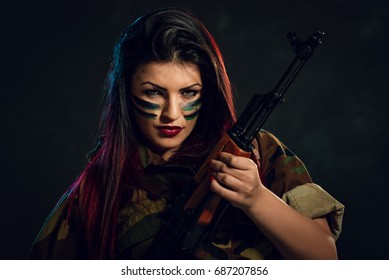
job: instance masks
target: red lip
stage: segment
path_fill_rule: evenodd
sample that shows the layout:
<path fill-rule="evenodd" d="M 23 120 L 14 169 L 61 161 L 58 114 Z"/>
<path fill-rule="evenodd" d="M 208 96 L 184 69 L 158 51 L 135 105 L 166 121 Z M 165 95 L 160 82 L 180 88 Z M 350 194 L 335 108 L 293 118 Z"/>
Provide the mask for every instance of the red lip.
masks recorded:
<path fill-rule="evenodd" d="M 176 126 L 160 126 L 162 127 L 158 127 L 158 128 L 162 134 L 169 137 L 173 137 L 180 133 L 182 129 L 182 127 Z"/>

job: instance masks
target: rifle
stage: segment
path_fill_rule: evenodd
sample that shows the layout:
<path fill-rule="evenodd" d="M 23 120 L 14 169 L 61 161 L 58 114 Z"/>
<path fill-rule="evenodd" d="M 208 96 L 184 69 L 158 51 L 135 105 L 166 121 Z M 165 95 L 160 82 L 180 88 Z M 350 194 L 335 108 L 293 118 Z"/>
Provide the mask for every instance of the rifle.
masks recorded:
<path fill-rule="evenodd" d="M 161 229 L 145 255 L 145 259 L 180 259 L 193 258 L 193 252 L 204 236 L 211 223 L 216 224 L 218 219 L 213 219 L 217 214 L 222 215 L 228 203 L 209 190 L 210 181 L 209 168 L 209 162 L 221 152 L 227 152 L 239 156 L 250 157 L 253 147 L 251 143 L 256 135 L 277 105 L 283 101 L 283 96 L 305 63 L 312 55 L 317 46 L 322 43 L 321 39 L 324 33 L 317 31 L 305 41 L 295 32 L 288 31 L 287 36 L 295 52 L 296 56 L 272 91 L 266 94 L 255 94 L 250 101 L 232 128 L 227 131 L 218 142 L 213 150 L 195 175 L 198 186 L 185 186 L 180 198 L 172 209 L 169 219 L 163 222 Z"/>

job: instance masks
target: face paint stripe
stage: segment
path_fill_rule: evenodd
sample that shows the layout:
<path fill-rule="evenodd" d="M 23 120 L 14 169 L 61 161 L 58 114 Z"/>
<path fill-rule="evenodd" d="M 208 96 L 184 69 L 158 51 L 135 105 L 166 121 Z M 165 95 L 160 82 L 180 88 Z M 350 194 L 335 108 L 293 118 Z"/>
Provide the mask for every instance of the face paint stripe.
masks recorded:
<path fill-rule="evenodd" d="M 201 104 L 201 98 L 198 98 L 198 99 L 192 102 L 187 103 L 182 109 L 184 111 L 190 111 L 198 108 Z"/>
<path fill-rule="evenodd" d="M 160 106 L 159 104 L 152 103 L 141 99 L 135 96 L 133 96 L 135 103 L 142 107 L 143 108 L 149 110 L 157 110 L 161 107 Z"/>
<path fill-rule="evenodd" d="M 134 107 L 136 112 L 140 115 L 148 119 L 156 119 L 157 117 L 157 115 L 155 114 L 145 112 L 140 109 L 136 106 L 132 106 Z"/>
<path fill-rule="evenodd" d="M 200 111 L 201 110 L 198 110 L 193 113 L 188 115 L 184 115 L 184 118 L 187 120 L 191 120 L 195 119 L 198 115 Z"/>

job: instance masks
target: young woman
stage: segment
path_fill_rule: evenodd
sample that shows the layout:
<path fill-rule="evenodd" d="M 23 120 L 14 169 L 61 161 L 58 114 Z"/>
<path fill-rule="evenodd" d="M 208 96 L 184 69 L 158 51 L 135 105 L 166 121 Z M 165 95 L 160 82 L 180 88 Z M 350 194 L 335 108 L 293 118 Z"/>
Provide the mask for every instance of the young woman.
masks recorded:
<path fill-rule="evenodd" d="M 50 215 L 34 243 L 29 257 L 33 259 L 117 259 L 121 258 L 140 259 L 152 255 L 158 233 L 167 210 L 175 206 L 182 191 L 188 186 L 196 186 L 194 175 L 219 139 L 235 121 L 235 114 L 231 86 L 220 51 L 211 35 L 199 20 L 188 11 L 176 8 L 168 8 L 149 13 L 139 18 L 123 32 L 114 50 L 114 56 L 106 81 L 106 103 L 101 122 L 102 130 L 99 145 L 91 155 L 90 162 L 76 181 L 63 196 Z M 261 130 L 253 142 L 254 148 L 250 159 L 222 152 L 210 162 L 211 190 L 232 205 L 219 215 L 213 226 L 205 231 L 190 257 L 201 259 L 272 259 L 276 258 L 295 259 L 337 259 L 335 241 L 341 230 L 343 206 L 312 181 L 303 163 L 272 134 Z"/>

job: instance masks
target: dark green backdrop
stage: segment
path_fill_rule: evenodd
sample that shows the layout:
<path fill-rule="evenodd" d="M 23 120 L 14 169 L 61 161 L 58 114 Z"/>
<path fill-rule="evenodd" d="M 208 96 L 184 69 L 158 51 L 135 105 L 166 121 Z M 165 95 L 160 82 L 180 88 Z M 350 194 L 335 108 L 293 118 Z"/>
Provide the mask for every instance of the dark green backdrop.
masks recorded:
<path fill-rule="evenodd" d="M 177 6 L 189 8 L 202 20 L 214 35 L 224 55 L 230 76 L 235 85 L 238 96 L 237 104 L 240 112 L 252 93 L 265 93 L 272 88 L 294 56 L 285 35 L 290 30 L 298 31 L 304 38 L 319 29 L 326 33 L 323 43 L 287 93 L 286 103 L 277 108 L 265 127 L 276 135 L 305 162 L 315 181 L 346 205 L 343 233 L 338 241 L 339 256 L 343 259 L 386 259 L 389 247 L 387 223 L 389 213 L 387 172 L 388 168 L 386 144 L 389 134 L 387 102 L 388 30 L 389 2 L 382 0 L 360 1 L 278 1 L 193 1 L 193 5 L 185 1 L 24 1 L 0 4 L 1 79 L 0 88 L 1 151 L 0 164 L 1 185 L 0 206 L 0 259 L 24 259 L 37 232 L 59 197 L 73 181 L 86 164 L 85 154 L 92 146 L 96 135 L 104 77 L 109 64 L 113 45 L 120 32 L 127 24 L 146 11 L 165 6 Z"/>

